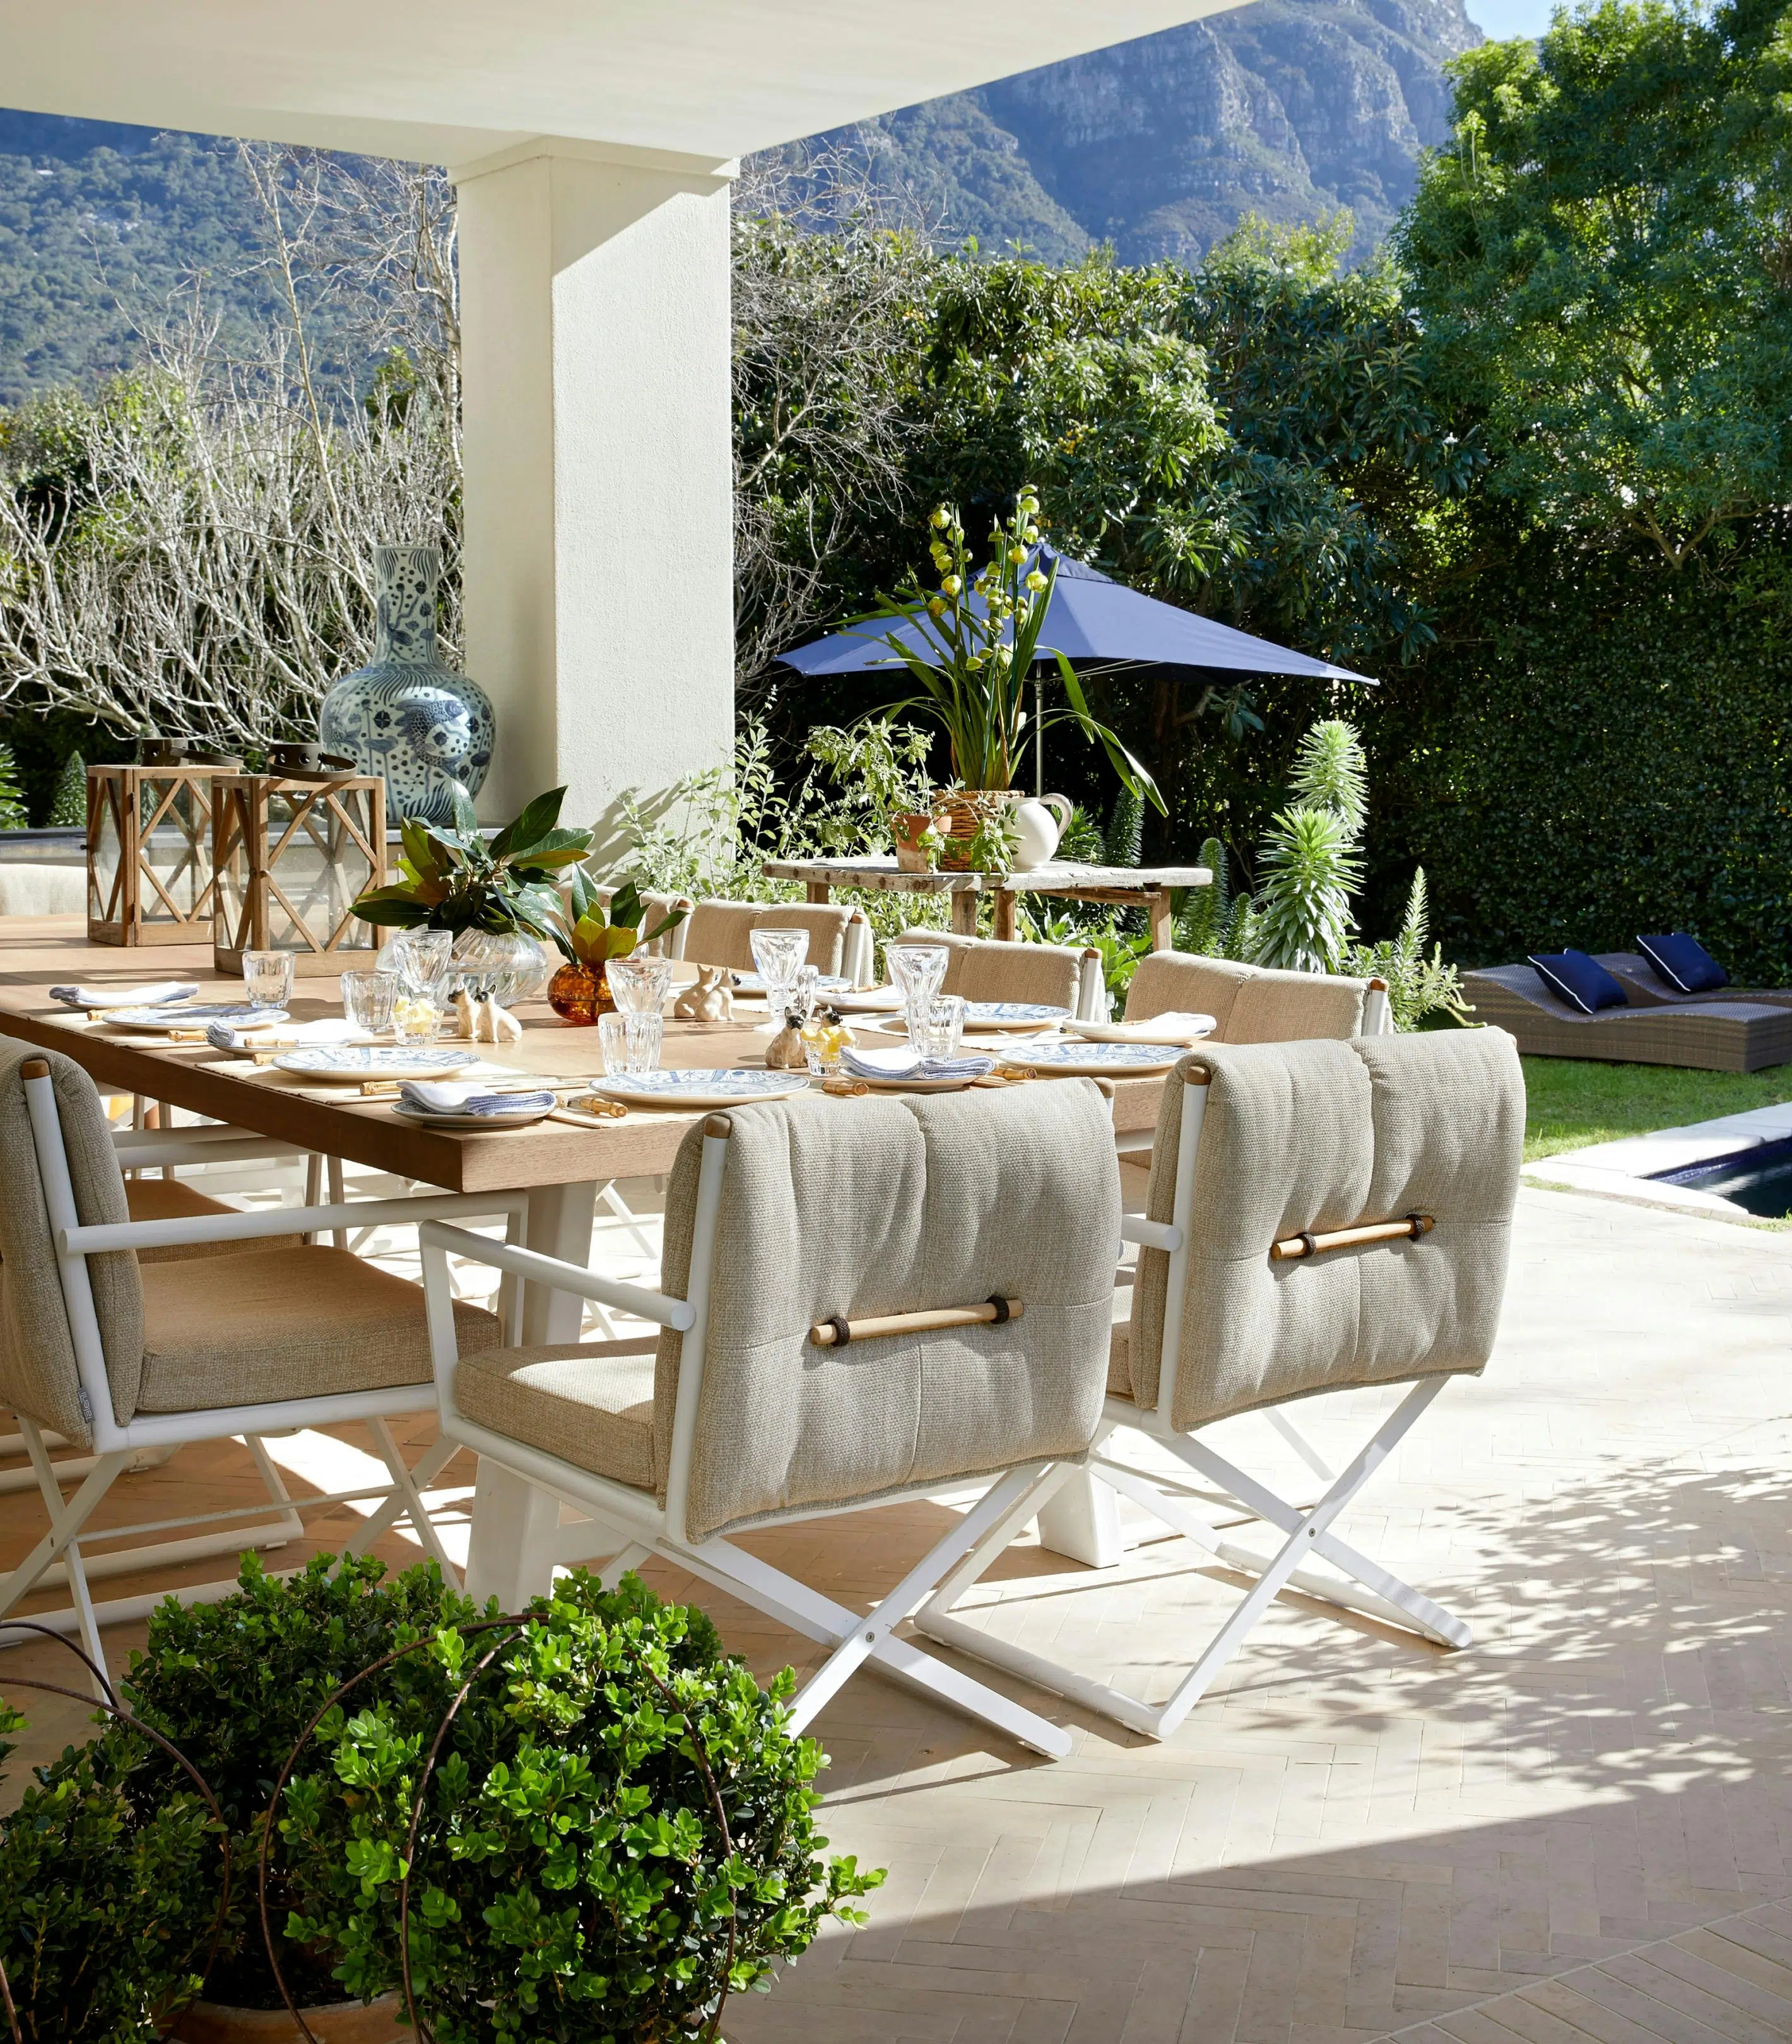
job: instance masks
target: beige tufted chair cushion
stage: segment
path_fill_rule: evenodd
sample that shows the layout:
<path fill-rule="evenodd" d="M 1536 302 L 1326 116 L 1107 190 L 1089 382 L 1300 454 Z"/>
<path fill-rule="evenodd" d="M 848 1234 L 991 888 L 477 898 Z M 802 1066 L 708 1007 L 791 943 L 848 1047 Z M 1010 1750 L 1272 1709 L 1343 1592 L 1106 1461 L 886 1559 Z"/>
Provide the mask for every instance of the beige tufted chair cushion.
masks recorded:
<path fill-rule="evenodd" d="M 1186 1432 L 1228 1415 L 1312 1393 L 1482 1368 L 1490 1352 L 1505 1280 L 1525 1120 L 1523 1081 L 1512 1039 L 1494 1029 L 1236 1047 L 1202 1045 L 1184 1060 L 1167 1087 L 1155 1140 L 1148 1212 L 1153 1220 L 1171 1219 L 1184 1078 L 1191 1068 L 1209 1074 L 1193 1195 L 1193 1220 L 1172 1424 Z M 1125 1358 L 1135 1404 L 1156 1408 L 1169 1262 L 1166 1251 L 1141 1250 Z M 1295 1234 L 1399 1217 L 1414 1211 L 1434 1216 L 1436 1228 L 1423 1238 L 1333 1251 L 1312 1260 L 1271 1262 L 1271 1243 Z"/>

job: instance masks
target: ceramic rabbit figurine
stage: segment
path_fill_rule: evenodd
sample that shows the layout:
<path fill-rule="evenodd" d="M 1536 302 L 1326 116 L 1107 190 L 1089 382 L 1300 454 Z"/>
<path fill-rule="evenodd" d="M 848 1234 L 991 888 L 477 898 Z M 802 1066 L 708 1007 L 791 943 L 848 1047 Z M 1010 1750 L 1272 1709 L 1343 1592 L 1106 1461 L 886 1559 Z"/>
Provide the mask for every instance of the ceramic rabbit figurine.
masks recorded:
<path fill-rule="evenodd" d="M 725 968 L 700 965 L 696 982 L 678 996 L 672 1009 L 675 1018 L 721 1022 L 729 1021 L 733 1016 L 733 997 Z"/>

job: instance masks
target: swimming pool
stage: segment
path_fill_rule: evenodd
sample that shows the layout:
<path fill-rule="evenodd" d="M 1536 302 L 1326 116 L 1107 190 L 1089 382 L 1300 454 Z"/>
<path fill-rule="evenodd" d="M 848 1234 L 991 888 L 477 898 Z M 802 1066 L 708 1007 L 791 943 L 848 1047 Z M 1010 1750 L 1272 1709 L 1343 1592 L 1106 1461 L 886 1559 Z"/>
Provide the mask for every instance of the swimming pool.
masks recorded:
<path fill-rule="evenodd" d="M 1720 1196 L 1754 1216 L 1775 1219 L 1792 1217 L 1792 1135 L 1676 1169 L 1649 1174 L 1652 1181 Z"/>

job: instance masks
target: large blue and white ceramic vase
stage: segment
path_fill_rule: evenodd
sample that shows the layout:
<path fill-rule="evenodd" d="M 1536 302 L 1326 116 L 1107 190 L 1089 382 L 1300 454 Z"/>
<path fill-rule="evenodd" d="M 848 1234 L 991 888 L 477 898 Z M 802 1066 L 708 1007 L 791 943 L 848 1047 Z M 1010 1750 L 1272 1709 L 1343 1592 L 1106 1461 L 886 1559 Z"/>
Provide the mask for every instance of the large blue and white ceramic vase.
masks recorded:
<path fill-rule="evenodd" d="M 325 750 L 352 755 L 361 773 L 383 776 L 386 783 L 388 822 L 395 825 L 408 815 L 443 823 L 452 821 L 456 786 L 476 796 L 489 770 L 496 730 L 493 705 L 483 690 L 441 662 L 436 644 L 436 605 L 441 555 L 433 546 L 376 547 L 377 640 L 373 661 L 331 685 L 321 706 L 320 736 Z"/>

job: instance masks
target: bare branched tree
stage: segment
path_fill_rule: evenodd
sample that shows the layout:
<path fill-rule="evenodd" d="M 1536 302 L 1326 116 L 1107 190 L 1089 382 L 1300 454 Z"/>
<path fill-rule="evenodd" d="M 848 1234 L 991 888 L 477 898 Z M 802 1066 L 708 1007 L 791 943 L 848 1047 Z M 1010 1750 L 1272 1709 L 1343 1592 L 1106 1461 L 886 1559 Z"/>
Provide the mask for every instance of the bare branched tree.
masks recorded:
<path fill-rule="evenodd" d="M 200 293 L 140 324 L 146 367 L 87 400 L 60 393 L 10 416 L 0 433 L 0 699 L 72 709 L 125 733 L 183 732 L 239 744 L 314 732 L 317 699 L 332 679 L 369 657 L 374 632 L 371 546 L 386 537 L 439 542 L 448 555 L 442 631 L 450 651 L 458 641 L 459 433 L 452 199 L 438 171 L 256 147 L 243 152 L 267 227 L 263 256 L 287 314 L 248 357 L 227 352 Z"/>

